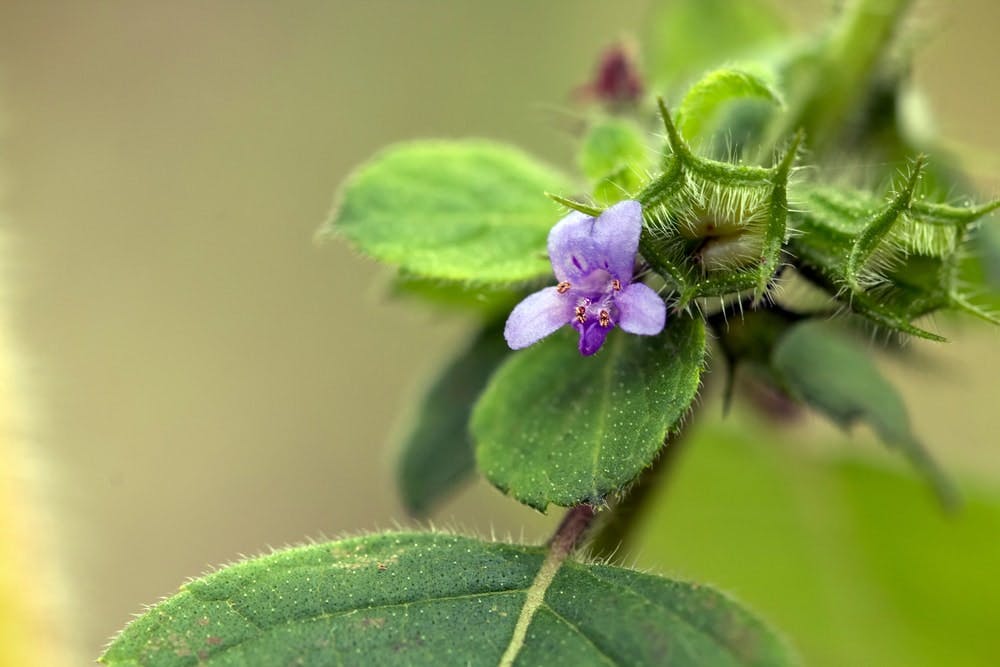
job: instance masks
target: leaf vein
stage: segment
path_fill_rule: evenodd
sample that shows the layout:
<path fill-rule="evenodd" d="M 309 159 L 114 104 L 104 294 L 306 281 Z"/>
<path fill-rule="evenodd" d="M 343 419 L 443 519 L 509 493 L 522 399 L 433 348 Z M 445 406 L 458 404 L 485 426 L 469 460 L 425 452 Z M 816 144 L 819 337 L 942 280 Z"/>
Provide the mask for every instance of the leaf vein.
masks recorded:
<path fill-rule="evenodd" d="M 599 647 L 589 636 L 584 633 L 580 627 L 559 613 L 549 605 L 543 602 L 543 607 L 552 614 L 560 621 L 570 628 L 574 633 L 578 635 L 598 653 L 608 664 L 616 666 L 620 664 L 614 658 Z"/>

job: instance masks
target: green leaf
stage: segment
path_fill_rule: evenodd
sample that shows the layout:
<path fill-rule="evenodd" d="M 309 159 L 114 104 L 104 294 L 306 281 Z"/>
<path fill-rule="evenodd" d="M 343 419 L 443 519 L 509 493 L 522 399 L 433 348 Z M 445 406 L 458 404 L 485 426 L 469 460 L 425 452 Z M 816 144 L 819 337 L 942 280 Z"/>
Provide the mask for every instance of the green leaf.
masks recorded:
<path fill-rule="evenodd" d="M 635 124 L 625 120 L 616 118 L 602 118 L 589 128 L 581 146 L 578 159 L 581 170 L 588 179 L 597 180 L 602 178 L 624 166 L 633 165 L 640 168 L 644 168 L 648 159 L 648 154 L 643 134 Z"/>
<path fill-rule="evenodd" d="M 350 177 L 340 193 L 340 203 L 322 232 L 344 236 L 361 252 L 423 278 L 503 284 L 521 282 L 551 273 L 544 249 L 548 231 L 558 219 L 558 212 L 543 193 L 552 190 L 567 191 L 570 187 L 562 175 L 515 149 L 492 142 L 477 141 L 433 141 L 404 144 L 389 148 Z"/>
<path fill-rule="evenodd" d="M 774 367 L 792 394 L 814 407 L 844 429 L 859 421 L 870 425 L 887 445 L 898 448 L 930 482 L 944 505 L 953 506 L 957 501 L 955 490 L 924 447 L 912 433 L 906 408 L 897 392 L 877 371 L 865 351 L 846 339 L 830 332 L 823 322 L 806 322 L 793 327 L 778 343 L 772 357 Z"/>
<path fill-rule="evenodd" d="M 757 54 L 775 44 L 787 33 L 786 25 L 771 3 L 760 0 L 743 0 L 739 3 L 728 0 L 676 0 L 657 2 L 646 24 L 645 57 L 650 78 L 657 89 L 664 90 L 706 70 L 735 59 Z"/>
<path fill-rule="evenodd" d="M 590 128 L 582 143 L 578 157 L 580 169 L 588 179 L 595 183 L 594 190 L 595 199 L 601 204 L 610 205 L 628 197 L 632 193 L 640 189 L 650 169 L 650 156 L 643 134 L 635 124 L 622 119 L 608 117 L 599 119 Z"/>
<path fill-rule="evenodd" d="M 294 548 L 237 564 L 189 583 L 128 626 L 101 657 L 106 664 L 175 666 L 274 665 L 498 665 L 514 639 L 519 619 L 528 623 L 523 641 L 508 653 L 519 666 L 660 665 L 777 666 L 790 664 L 780 643 L 757 619 L 712 589 L 604 565 L 567 562 L 555 572 L 545 572 L 546 552 L 541 548 L 489 543 L 455 535 L 391 533 Z"/>
<path fill-rule="evenodd" d="M 476 314 L 484 320 L 488 320 L 502 313 L 508 313 L 525 295 L 524 289 L 510 286 L 482 285 L 417 277 L 401 271 L 393 280 L 390 287 L 390 292 L 393 296 L 416 299 L 445 311 L 463 312 Z"/>
<path fill-rule="evenodd" d="M 1000 486 L 984 487 L 981 470 L 978 485 L 962 483 L 964 503 L 960 512 L 944 514 L 929 501 L 923 481 L 885 464 L 862 459 L 854 446 L 849 457 L 840 443 L 818 440 L 811 430 L 753 426 L 760 421 L 736 418 L 723 424 L 698 421 L 664 488 L 654 497 L 648 519 L 635 528 L 641 538 L 621 551 L 638 557 L 639 567 L 671 572 L 739 592 L 741 600 L 781 629 L 801 654 L 801 664 L 817 667 L 842 667 L 846 665 L 904 665 L 908 667 L 985 666 L 996 663 L 997 643 L 995 606 L 1000 596 L 1000 578 L 991 575 L 1000 559 Z"/>
<path fill-rule="evenodd" d="M 471 475 L 475 470 L 474 448 L 467 428 L 473 404 L 485 387 L 490 376 L 504 359 L 511 353 L 503 337 L 503 321 L 484 326 L 470 345 L 451 362 L 429 388 L 418 410 L 416 424 L 403 442 L 398 464 L 397 478 L 404 505 L 414 515 L 423 516 Z"/>
<path fill-rule="evenodd" d="M 761 99 L 780 107 L 784 104 L 780 95 L 763 75 L 743 69 L 728 67 L 709 72 L 696 82 L 686 93 L 677 110 L 677 127 L 683 137 L 690 141 L 695 141 L 704 138 L 703 134 L 711 122 L 725 105 L 740 99 Z"/>
<path fill-rule="evenodd" d="M 523 503 L 544 511 L 550 503 L 567 507 L 585 502 L 600 503 L 610 494 L 618 492 L 655 459 L 668 433 L 676 430 L 696 396 L 704 360 L 705 334 L 703 320 L 679 317 L 669 320 L 663 333 L 653 337 L 636 336 L 613 330 L 599 355 L 581 358 L 570 328 L 531 348 L 513 355 L 494 376 L 473 412 L 472 427 L 479 470 L 496 486 Z"/>

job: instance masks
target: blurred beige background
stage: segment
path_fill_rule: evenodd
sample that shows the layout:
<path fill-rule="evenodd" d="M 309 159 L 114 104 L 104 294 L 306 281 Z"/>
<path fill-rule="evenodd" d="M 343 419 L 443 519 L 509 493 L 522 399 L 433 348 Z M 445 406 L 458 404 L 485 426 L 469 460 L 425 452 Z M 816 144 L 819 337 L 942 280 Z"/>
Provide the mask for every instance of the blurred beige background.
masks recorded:
<path fill-rule="evenodd" d="M 479 135 L 517 143 L 556 164 L 570 165 L 573 144 L 564 132 L 569 90 L 586 79 L 600 49 L 639 27 L 647 3 L 640 0 L 551 2 L 201 2 L 39 2 L 8 0 L 0 5 L 0 170 L 16 322 L 27 362 L 59 532 L 57 549 L 71 584 L 78 645 L 90 657 L 133 614 L 209 566 L 306 538 L 391 526 L 403 516 L 393 488 L 389 435 L 424 378 L 461 338 L 464 324 L 381 298 L 382 271 L 336 244 L 317 247 L 311 239 L 345 173 L 388 142 L 411 137 Z M 918 62 L 917 77 L 926 84 L 943 131 L 968 153 L 985 190 L 998 190 L 1000 64 L 1000 3 L 966 0 L 923 10 L 918 29 L 935 35 Z M 968 470 L 998 469 L 995 456 L 969 445 L 996 442 L 989 420 L 996 407 L 997 360 L 984 359 L 998 335 L 975 330 L 933 359 L 954 364 L 941 376 L 902 374 L 919 429 L 947 461 Z M 439 520 L 477 530 L 541 535 L 549 522 L 479 483 L 439 513 Z M 808 25 L 820 6 L 793 12 L 793 20 Z M 930 418 L 930 408 L 946 405 L 946 423 Z"/>

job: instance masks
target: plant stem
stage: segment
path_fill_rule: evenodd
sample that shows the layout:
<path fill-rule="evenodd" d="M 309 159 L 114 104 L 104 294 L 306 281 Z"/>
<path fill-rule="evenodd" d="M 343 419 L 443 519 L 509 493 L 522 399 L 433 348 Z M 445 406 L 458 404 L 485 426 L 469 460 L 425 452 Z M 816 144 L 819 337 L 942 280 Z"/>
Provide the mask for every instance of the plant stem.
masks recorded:
<path fill-rule="evenodd" d="M 582 504 L 569 509 L 555 532 L 548 542 L 550 553 L 562 554 L 562 560 L 575 550 L 580 543 L 596 517 L 596 513 L 592 505 Z"/>
<path fill-rule="evenodd" d="M 543 603 L 545 594 L 562 565 L 577 547 L 592 524 L 596 514 L 594 507 L 586 503 L 569 509 L 548 543 L 548 553 L 535 578 L 528 590 L 511 639 L 499 663 L 499 667 L 512 667 L 524 645 L 529 627 L 535 614 Z"/>
<path fill-rule="evenodd" d="M 811 75 L 797 82 L 794 77 L 785 82 L 789 97 L 788 110 L 778 118 L 767 133 L 757 160 L 770 160 L 774 149 L 787 134 L 798 128 L 805 129 L 811 151 L 821 152 L 834 146 L 845 125 L 868 96 L 873 75 L 891 42 L 899 23 L 914 0 L 852 0 L 847 3 L 840 18 L 826 38 L 812 66 Z"/>
<path fill-rule="evenodd" d="M 814 142 L 820 138 L 829 141 L 836 139 L 834 129 L 843 122 L 845 114 L 867 95 L 873 72 L 891 42 L 899 22 L 913 0 L 854 0 L 830 40 L 825 60 L 827 71 L 833 78 L 828 78 L 818 87 L 825 92 L 813 98 L 809 111 L 815 112 L 812 131 Z"/>

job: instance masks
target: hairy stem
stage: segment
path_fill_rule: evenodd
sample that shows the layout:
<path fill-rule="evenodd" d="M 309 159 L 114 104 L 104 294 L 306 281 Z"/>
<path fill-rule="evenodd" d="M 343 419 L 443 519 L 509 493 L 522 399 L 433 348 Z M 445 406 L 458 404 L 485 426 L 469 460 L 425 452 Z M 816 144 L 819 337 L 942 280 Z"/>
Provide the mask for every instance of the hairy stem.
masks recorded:
<path fill-rule="evenodd" d="M 790 89 L 787 112 L 778 117 L 766 135 L 757 158 L 761 161 L 770 160 L 774 149 L 787 134 L 798 128 L 804 128 L 811 150 L 821 152 L 835 145 L 844 125 L 867 96 L 873 75 L 889 46 L 903 16 L 914 0 L 848 0 L 841 16 L 827 37 L 815 63 L 813 75 L 802 81 L 790 80 L 785 82 Z"/>
<path fill-rule="evenodd" d="M 560 524 L 548 543 L 550 554 L 561 554 L 560 562 L 570 555 L 580 543 L 596 517 L 594 507 L 588 504 L 582 504 L 569 509 Z"/>

